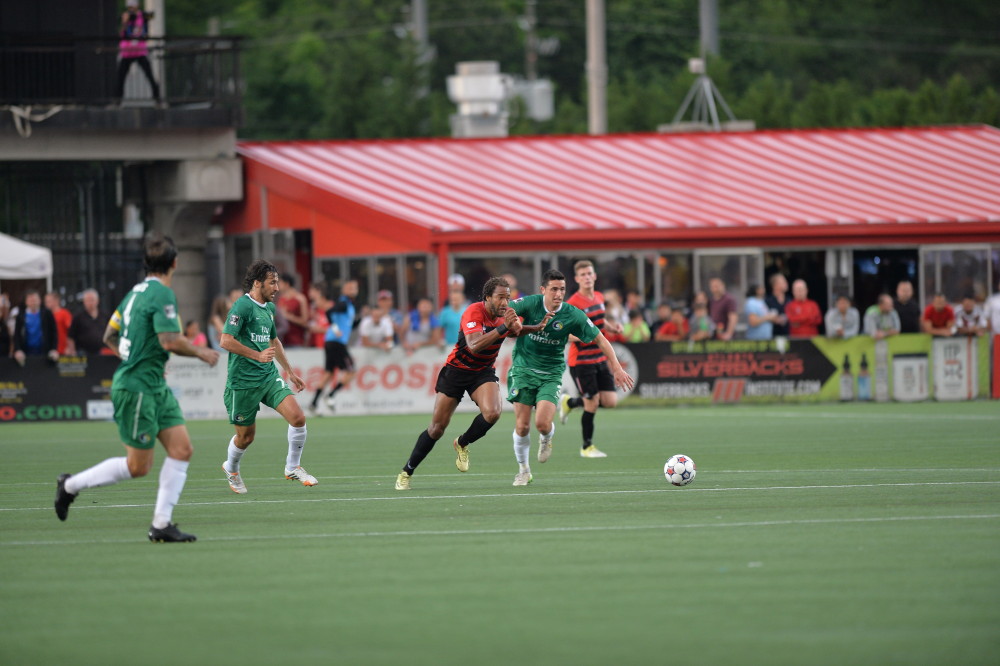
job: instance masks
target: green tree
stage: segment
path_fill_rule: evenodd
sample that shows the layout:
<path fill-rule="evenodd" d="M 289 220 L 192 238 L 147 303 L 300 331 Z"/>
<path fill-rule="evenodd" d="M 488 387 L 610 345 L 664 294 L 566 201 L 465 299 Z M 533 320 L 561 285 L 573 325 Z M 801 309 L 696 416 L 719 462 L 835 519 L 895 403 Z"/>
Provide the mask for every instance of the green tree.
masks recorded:
<path fill-rule="evenodd" d="M 773 73 L 768 72 L 761 77 L 752 82 L 744 94 L 734 105 L 734 111 L 739 119 L 753 119 L 758 128 L 781 128 L 791 126 L 794 106 L 791 81 L 786 79 L 779 80 Z"/>
<path fill-rule="evenodd" d="M 867 126 L 894 127 L 910 124 L 913 116 L 913 96 L 911 92 L 901 88 L 875 90 L 873 94 L 859 102 L 859 124 Z"/>
<path fill-rule="evenodd" d="M 1000 94 L 992 87 L 988 87 L 977 97 L 973 115 L 973 122 L 978 122 L 988 124 L 995 126 L 1000 126 Z"/>
<path fill-rule="evenodd" d="M 793 126 L 806 128 L 819 127 L 847 127 L 857 124 L 856 107 L 857 94 L 852 84 L 844 79 L 831 84 L 814 82 L 803 99 L 795 108 L 792 115 Z"/>
<path fill-rule="evenodd" d="M 728 0 L 720 5 L 721 57 L 710 59 L 710 74 L 738 117 L 755 121 L 761 127 L 928 124 L 950 122 L 997 122 L 997 91 L 1000 87 L 1000 15 L 990 3 L 977 0 L 886 0 L 876 3 L 860 0 Z M 218 0 L 212 3 L 170 0 L 167 19 L 167 34 L 205 34 L 209 17 L 217 17 L 223 33 L 244 35 L 245 125 L 241 135 L 256 138 L 447 136 L 454 105 L 446 98 L 445 81 L 461 60 L 496 60 L 505 74 L 525 74 L 525 0 L 429 0 L 429 37 L 434 57 L 419 54 L 408 32 L 409 0 Z M 649 131 L 672 118 L 694 78 L 686 70 L 687 58 L 698 55 L 698 3 L 694 0 L 631 0 L 606 4 L 609 128 L 613 131 Z M 585 132 L 587 128 L 586 27 L 584 0 L 538 0 L 536 34 L 550 47 L 537 61 L 538 76 L 552 79 L 558 117 L 540 124 L 519 116 L 510 133 Z"/>

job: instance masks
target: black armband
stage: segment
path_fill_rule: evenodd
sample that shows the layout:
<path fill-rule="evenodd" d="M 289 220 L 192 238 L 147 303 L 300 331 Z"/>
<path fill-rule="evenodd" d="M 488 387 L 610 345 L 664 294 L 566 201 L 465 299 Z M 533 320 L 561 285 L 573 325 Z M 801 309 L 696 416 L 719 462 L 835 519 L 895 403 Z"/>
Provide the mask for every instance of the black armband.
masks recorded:
<path fill-rule="evenodd" d="M 505 323 L 504 323 L 495 329 L 495 330 L 498 334 L 501 337 L 507 333 L 508 329 Z"/>

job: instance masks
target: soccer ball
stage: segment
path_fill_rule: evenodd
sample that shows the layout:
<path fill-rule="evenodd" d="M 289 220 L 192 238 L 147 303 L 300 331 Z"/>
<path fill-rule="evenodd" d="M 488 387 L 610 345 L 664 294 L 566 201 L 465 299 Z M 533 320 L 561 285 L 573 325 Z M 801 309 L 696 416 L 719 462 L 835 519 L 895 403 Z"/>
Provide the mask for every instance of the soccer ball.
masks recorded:
<path fill-rule="evenodd" d="M 678 454 L 671 457 L 664 465 L 664 473 L 665 477 L 672 485 L 679 486 L 684 486 L 689 484 L 695 479 L 696 473 L 696 466 L 694 461 L 688 456 Z"/>

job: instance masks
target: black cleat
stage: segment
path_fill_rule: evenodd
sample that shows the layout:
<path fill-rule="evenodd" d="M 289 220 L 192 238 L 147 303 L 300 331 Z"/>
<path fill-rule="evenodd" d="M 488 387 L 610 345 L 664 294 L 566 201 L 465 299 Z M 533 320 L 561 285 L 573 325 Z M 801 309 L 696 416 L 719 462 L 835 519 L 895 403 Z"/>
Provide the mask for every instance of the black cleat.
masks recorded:
<path fill-rule="evenodd" d="M 65 481 L 70 478 L 71 474 L 62 474 L 57 477 L 57 488 L 54 505 L 57 516 L 61 521 L 65 521 L 67 517 L 70 506 L 78 495 L 72 494 L 65 490 Z"/>
<path fill-rule="evenodd" d="M 149 541 L 160 543 L 169 543 L 192 542 L 196 541 L 196 535 L 185 533 L 180 531 L 177 524 L 171 523 L 166 527 L 161 529 L 151 526 L 148 533 Z"/>

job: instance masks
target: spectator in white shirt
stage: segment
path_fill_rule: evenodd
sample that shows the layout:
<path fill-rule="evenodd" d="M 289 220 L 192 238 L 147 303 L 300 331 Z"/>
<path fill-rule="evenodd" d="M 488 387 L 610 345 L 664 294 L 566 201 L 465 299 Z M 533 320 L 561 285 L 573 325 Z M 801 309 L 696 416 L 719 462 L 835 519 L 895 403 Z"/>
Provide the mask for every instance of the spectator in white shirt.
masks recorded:
<path fill-rule="evenodd" d="M 383 307 L 374 307 L 368 315 L 361 320 L 358 330 L 359 334 L 360 346 L 388 351 L 394 346 L 394 329 L 392 321 Z"/>
<path fill-rule="evenodd" d="M 982 310 L 975 302 L 974 298 L 970 295 L 966 295 L 962 300 L 961 307 L 955 308 L 955 324 L 956 334 L 962 336 L 980 336 L 986 333 L 988 324 Z"/>
<path fill-rule="evenodd" d="M 825 316 L 825 329 L 827 338 L 842 339 L 848 339 L 858 335 L 860 328 L 860 315 L 857 309 L 852 306 L 850 298 L 845 295 L 839 295 L 836 300 L 835 307 L 829 309 Z"/>

